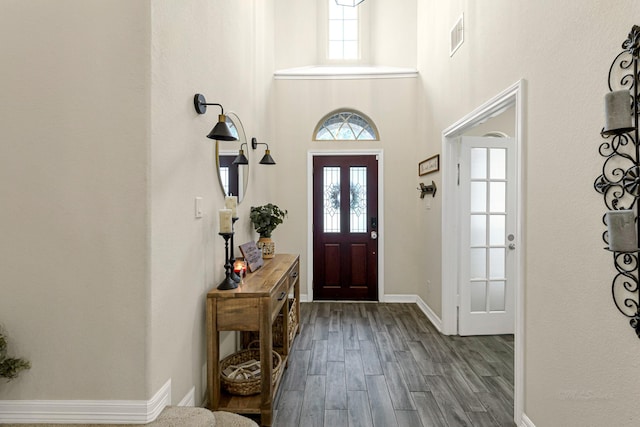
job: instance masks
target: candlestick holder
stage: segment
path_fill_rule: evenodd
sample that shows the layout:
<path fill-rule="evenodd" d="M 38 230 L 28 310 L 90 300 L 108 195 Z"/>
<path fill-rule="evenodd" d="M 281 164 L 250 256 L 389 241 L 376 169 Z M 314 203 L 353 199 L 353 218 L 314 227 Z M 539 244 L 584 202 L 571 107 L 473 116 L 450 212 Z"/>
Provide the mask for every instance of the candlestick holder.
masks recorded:
<path fill-rule="evenodd" d="M 237 288 L 238 284 L 233 280 L 231 276 L 232 270 L 232 265 L 229 258 L 229 239 L 233 237 L 233 232 L 229 233 L 217 233 L 224 238 L 225 242 L 225 266 L 224 264 L 225 272 L 225 278 L 217 287 L 217 289 L 222 290 L 228 290 Z"/>
<path fill-rule="evenodd" d="M 609 227 L 602 236 L 609 250 L 613 253 L 613 261 L 616 271 L 611 287 L 614 303 L 617 309 L 629 319 L 629 323 L 640 339 L 640 280 L 639 275 L 640 251 L 637 247 L 637 237 L 640 232 L 640 222 L 638 216 L 640 193 L 640 133 L 638 120 L 640 116 L 640 76 L 638 63 L 640 54 L 640 27 L 634 25 L 627 40 L 622 43 L 622 51 L 614 59 L 609 69 L 608 82 L 609 93 L 605 96 L 606 116 L 606 126 L 602 129 L 601 136 L 606 140 L 600 144 L 599 153 L 604 159 L 601 175 L 597 177 L 594 183 L 595 190 L 603 195 L 604 203 L 610 214 L 605 214 L 602 221 Z M 634 245 L 618 245 L 619 236 L 612 234 L 611 212 L 629 210 L 631 227 L 624 232 L 630 234 L 628 241 L 633 241 Z"/>
<path fill-rule="evenodd" d="M 231 246 L 231 255 L 229 258 L 229 263 L 233 266 L 235 262 L 234 247 L 234 238 L 233 236 L 235 232 L 234 230 L 234 226 L 235 222 L 240 218 L 237 217 L 232 217 L 232 225 Z M 232 268 L 230 277 L 234 282 L 239 283 L 241 282 L 241 277 L 233 271 L 233 268 Z"/>

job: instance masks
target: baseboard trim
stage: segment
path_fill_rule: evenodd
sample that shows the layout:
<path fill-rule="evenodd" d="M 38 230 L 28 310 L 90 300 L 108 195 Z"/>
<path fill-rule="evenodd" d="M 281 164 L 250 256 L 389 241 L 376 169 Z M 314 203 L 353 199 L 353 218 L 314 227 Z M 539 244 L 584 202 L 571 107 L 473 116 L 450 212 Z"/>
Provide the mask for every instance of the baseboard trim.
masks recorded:
<path fill-rule="evenodd" d="M 402 294 L 385 294 L 382 299 L 382 302 L 389 303 L 416 303 L 417 297 L 416 295 L 406 294 L 408 295 Z"/>
<path fill-rule="evenodd" d="M 417 304 L 420 309 L 427 317 L 437 330 L 441 333 L 442 331 L 442 321 L 424 301 L 417 295 L 412 295 L 388 294 L 384 296 L 383 301 L 387 303 L 413 303 Z"/>
<path fill-rule="evenodd" d="M 416 298 L 416 302 L 418 306 L 438 331 L 438 332 L 442 333 L 442 321 L 428 305 L 418 296 Z"/>
<path fill-rule="evenodd" d="M 535 427 L 534 423 L 528 418 L 526 414 L 522 413 L 521 427 Z"/>
<path fill-rule="evenodd" d="M 178 404 L 177 406 L 186 406 L 191 407 L 195 406 L 195 387 L 194 385 Z"/>
<path fill-rule="evenodd" d="M 169 379 L 149 401 L 138 400 L 127 401 L 123 400 L 34 400 L 30 401 L 24 400 L 10 400 L 0 401 L 0 424 L 7 423 L 59 424 L 63 423 L 72 424 L 144 424 L 154 421 L 166 406 L 171 404 L 171 379 Z"/>

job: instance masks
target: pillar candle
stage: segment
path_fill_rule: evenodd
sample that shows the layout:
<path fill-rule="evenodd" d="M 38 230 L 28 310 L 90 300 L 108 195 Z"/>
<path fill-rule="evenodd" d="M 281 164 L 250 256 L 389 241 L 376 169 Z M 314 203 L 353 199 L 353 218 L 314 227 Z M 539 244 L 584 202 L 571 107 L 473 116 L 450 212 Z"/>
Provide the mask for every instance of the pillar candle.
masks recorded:
<path fill-rule="evenodd" d="M 608 233 L 609 249 L 613 251 L 634 251 L 638 250 L 637 235 L 634 216 L 634 212 L 631 210 L 615 210 L 607 212 L 606 218 Z"/>
<path fill-rule="evenodd" d="M 219 209 L 219 233 L 232 233 L 232 211 L 229 209 Z"/>
<path fill-rule="evenodd" d="M 225 205 L 226 209 L 230 209 L 232 212 L 232 216 L 233 218 L 237 218 L 237 196 L 225 196 Z"/>
<path fill-rule="evenodd" d="M 618 91 L 610 92 L 605 95 L 605 117 L 606 121 L 604 129 L 606 133 L 615 133 L 616 130 L 627 132 L 633 128 L 631 112 L 631 101 L 630 92 L 627 90 L 620 90 Z"/>

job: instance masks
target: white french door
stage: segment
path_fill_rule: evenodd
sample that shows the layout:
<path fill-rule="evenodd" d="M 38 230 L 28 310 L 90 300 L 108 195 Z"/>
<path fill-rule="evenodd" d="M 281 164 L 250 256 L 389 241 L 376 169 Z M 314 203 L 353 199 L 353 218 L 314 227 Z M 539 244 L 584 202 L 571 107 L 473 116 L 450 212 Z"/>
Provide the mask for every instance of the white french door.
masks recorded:
<path fill-rule="evenodd" d="M 460 145 L 459 180 L 459 213 L 460 249 L 458 290 L 459 294 L 459 335 L 513 334 L 515 330 L 515 291 L 517 238 L 516 233 L 516 165 L 514 138 L 462 137 Z"/>

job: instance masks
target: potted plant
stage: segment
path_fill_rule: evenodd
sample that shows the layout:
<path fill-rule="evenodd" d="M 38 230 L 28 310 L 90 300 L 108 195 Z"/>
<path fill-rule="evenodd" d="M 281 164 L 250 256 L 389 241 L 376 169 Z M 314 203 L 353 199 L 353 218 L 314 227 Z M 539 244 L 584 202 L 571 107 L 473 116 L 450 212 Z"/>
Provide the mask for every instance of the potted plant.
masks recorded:
<path fill-rule="evenodd" d="M 7 357 L 7 341 L 5 336 L 0 330 L 0 378 L 5 378 L 9 380 L 16 378 L 22 370 L 29 369 L 31 368 L 30 362 L 21 358 L 17 358 Z"/>
<path fill-rule="evenodd" d="M 273 258 L 275 253 L 275 244 L 271 239 L 271 235 L 277 226 L 282 223 L 287 214 L 287 210 L 283 210 L 273 204 L 270 203 L 265 205 L 250 208 L 250 219 L 255 229 L 260 235 L 257 245 L 262 251 L 263 258 Z"/>

